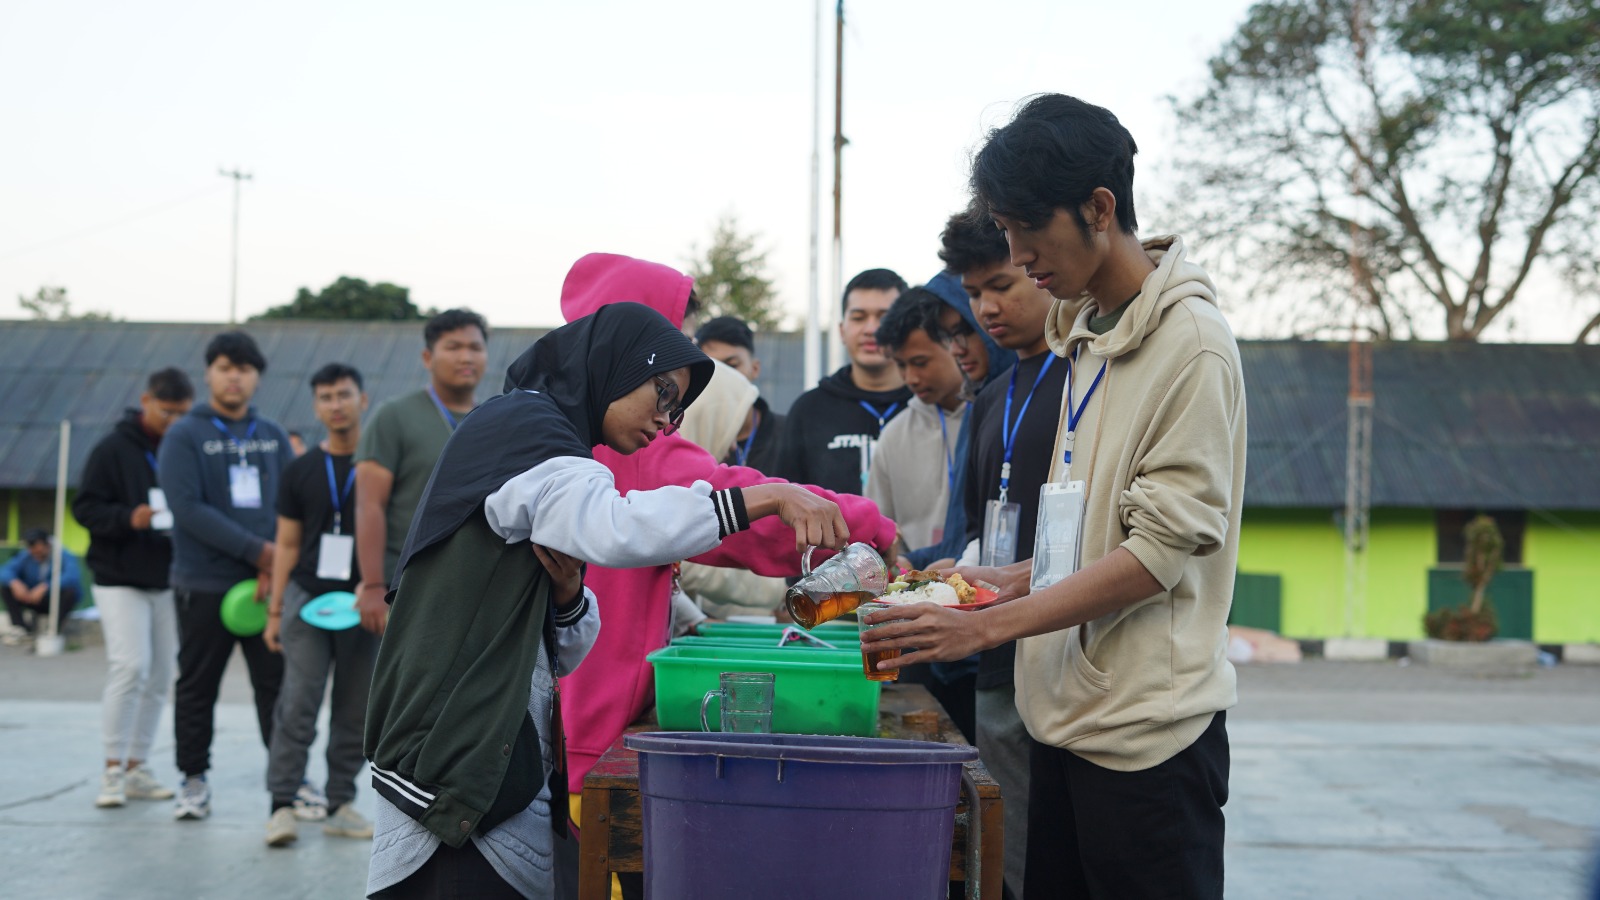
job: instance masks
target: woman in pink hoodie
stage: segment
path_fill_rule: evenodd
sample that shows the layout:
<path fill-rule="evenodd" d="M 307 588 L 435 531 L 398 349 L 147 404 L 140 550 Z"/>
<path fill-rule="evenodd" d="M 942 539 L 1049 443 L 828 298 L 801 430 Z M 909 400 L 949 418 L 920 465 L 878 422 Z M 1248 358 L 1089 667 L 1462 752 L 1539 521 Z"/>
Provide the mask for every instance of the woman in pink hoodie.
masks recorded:
<path fill-rule="evenodd" d="M 599 599 L 602 628 L 583 666 L 560 681 L 569 758 L 569 786 L 573 796 L 580 796 L 583 780 L 599 757 L 652 702 L 653 677 L 645 655 L 667 644 L 669 638 L 672 566 L 618 570 L 589 566 L 584 581 Z M 692 278 L 666 266 L 620 255 L 595 253 L 583 257 L 570 269 L 563 286 L 560 306 L 567 322 L 589 315 L 610 302 L 631 301 L 651 306 L 681 328 L 692 289 Z M 725 466 L 701 448 L 677 434 L 657 437 L 647 448 L 626 457 L 600 445 L 593 456 L 613 473 L 619 493 L 706 481 L 716 490 L 776 481 L 751 468 Z M 767 576 L 798 576 L 800 563 L 792 531 L 774 516 L 723 542 L 717 549 L 692 560 L 707 565 L 742 568 Z M 895 526 L 866 498 L 809 487 L 812 492 L 838 503 L 850 530 L 850 538 L 887 552 L 895 539 Z"/>

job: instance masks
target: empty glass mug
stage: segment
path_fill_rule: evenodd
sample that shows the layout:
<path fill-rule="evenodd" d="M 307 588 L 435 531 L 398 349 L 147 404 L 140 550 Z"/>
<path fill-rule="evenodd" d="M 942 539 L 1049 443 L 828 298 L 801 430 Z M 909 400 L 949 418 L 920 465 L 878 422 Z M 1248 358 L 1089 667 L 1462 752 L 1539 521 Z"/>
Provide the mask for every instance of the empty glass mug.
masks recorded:
<path fill-rule="evenodd" d="M 707 692 L 703 698 L 701 708 L 702 731 L 713 731 L 707 719 L 708 707 L 713 700 L 718 700 L 720 705 L 720 731 L 726 733 L 771 733 L 774 693 L 774 675 L 770 673 L 724 672 L 719 677 L 720 689 Z"/>
<path fill-rule="evenodd" d="M 888 583 L 888 569 L 882 557 L 869 545 L 860 542 L 848 545 L 845 549 L 813 570 L 810 566 L 811 553 L 818 548 L 808 547 L 802 559 L 803 576 L 785 595 L 785 605 L 791 617 L 799 624 L 808 629 L 853 611 L 862 603 L 882 595 Z"/>

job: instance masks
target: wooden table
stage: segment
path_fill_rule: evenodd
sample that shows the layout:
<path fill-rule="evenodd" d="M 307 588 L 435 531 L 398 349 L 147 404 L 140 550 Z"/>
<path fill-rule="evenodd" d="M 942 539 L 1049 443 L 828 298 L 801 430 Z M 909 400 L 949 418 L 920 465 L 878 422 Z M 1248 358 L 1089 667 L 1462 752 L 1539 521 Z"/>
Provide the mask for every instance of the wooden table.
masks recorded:
<path fill-rule="evenodd" d="M 618 739 L 600 758 L 585 779 L 582 796 L 580 900 L 606 900 L 610 895 L 611 872 L 643 872 L 643 843 L 638 757 Z M 965 764 L 963 798 L 957 807 L 949 880 L 967 883 L 969 823 L 967 795 L 975 790 L 978 799 L 977 884 L 966 885 L 965 897 L 1000 899 L 1003 875 L 1003 800 L 998 786 L 979 760 Z M 967 742 L 928 691 L 919 685 L 885 684 L 880 704 L 879 737 L 937 741 L 958 746 Z M 653 710 L 629 728 L 629 733 L 656 730 Z"/>

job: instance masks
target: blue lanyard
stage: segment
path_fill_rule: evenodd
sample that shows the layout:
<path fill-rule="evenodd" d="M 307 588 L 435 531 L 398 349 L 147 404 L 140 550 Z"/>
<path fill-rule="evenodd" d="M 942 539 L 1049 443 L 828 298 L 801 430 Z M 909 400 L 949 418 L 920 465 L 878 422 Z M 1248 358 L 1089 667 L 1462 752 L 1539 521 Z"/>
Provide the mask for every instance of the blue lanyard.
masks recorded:
<path fill-rule="evenodd" d="M 889 405 L 888 410 L 880 410 L 871 404 L 864 400 L 857 400 L 860 406 L 874 416 L 877 420 L 880 432 L 886 423 L 898 410 L 900 406 L 899 402 L 895 402 Z"/>
<path fill-rule="evenodd" d="M 1064 456 L 1064 463 L 1070 466 L 1072 460 L 1073 446 L 1077 425 L 1083 415 L 1092 396 L 1106 373 L 1110 359 L 1105 360 L 1087 391 L 1075 410 L 1072 405 L 1072 383 L 1079 346 L 1074 351 L 1073 357 L 1069 362 L 1067 390 L 1067 401 L 1068 423 L 1066 438 L 1067 447 Z"/>
<path fill-rule="evenodd" d="M 144 454 L 153 472 L 159 473 L 157 456 L 146 449 Z"/>
<path fill-rule="evenodd" d="M 742 467 L 746 465 L 749 454 L 753 446 L 753 442 L 760 427 L 761 422 L 759 411 L 756 414 L 756 421 L 747 438 L 742 445 L 736 445 L 736 456 L 738 465 Z"/>
<path fill-rule="evenodd" d="M 1047 357 L 1022 404 L 1015 421 L 1007 431 L 1006 425 L 1010 422 L 1018 369 L 1020 364 L 1013 366 L 1005 404 L 1002 426 L 1003 459 L 1000 488 L 1000 500 L 1002 504 L 1008 501 L 1011 464 L 1018 432 L 1036 390 L 1056 358 L 1052 352 Z"/>
<path fill-rule="evenodd" d="M 348 472 L 344 488 L 342 493 L 337 489 L 333 463 L 331 454 L 324 453 L 324 460 L 329 486 L 334 518 L 334 530 L 335 534 L 342 533 L 342 518 L 341 513 L 342 499 L 349 496 L 353 483 L 355 472 L 353 464 Z"/>
<path fill-rule="evenodd" d="M 427 391 L 434 404 L 445 420 L 452 431 L 458 426 L 459 422 L 442 402 L 431 383 L 427 388 Z"/>
<path fill-rule="evenodd" d="M 948 482 L 953 492 L 956 478 L 956 469 L 952 450 L 949 444 L 945 411 L 936 404 L 935 408 L 938 413 L 941 427 L 942 445 L 947 465 L 947 472 Z"/>
<path fill-rule="evenodd" d="M 213 416 L 211 420 L 217 429 L 230 441 L 234 443 L 238 450 L 241 465 L 247 465 L 247 458 L 244 445 L 256 434 L 257 420 L 250 420 L 243 440 L 237 439 L 220 418 Z"/>

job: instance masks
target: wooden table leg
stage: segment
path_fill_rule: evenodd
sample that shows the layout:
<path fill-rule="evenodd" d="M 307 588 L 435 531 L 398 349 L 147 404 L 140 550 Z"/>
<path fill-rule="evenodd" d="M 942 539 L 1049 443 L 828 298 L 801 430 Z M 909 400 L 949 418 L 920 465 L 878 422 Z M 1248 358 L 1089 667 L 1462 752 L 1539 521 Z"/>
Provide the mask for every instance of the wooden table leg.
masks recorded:
<path fill-rule="evenodd" d="M 580 834 L 579 900 L 609 900 L 611 875 L 608 858 L 610 823 L 608 814 L 610 807 L 610 790 L 601 788 L 585 788 L 582 795 L 582 820 Z"/>

